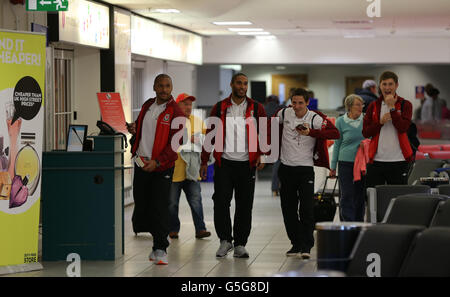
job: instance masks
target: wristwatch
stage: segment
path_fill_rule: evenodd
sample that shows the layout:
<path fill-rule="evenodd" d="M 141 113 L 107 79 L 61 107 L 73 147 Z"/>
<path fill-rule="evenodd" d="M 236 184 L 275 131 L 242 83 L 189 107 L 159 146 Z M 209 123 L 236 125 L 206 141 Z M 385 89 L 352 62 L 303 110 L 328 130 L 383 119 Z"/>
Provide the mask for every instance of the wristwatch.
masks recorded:
<path fill-rule="evenodd" d="M 157 160 L 155 160 L 156 164 L 156 167 L 159 167 L 160 166 L 160 162 Z"/>
<path fill-rule="evenodd" d="M 396 108 L 394 107 L 389 110 L 392 112 L 396 111 Z"/>

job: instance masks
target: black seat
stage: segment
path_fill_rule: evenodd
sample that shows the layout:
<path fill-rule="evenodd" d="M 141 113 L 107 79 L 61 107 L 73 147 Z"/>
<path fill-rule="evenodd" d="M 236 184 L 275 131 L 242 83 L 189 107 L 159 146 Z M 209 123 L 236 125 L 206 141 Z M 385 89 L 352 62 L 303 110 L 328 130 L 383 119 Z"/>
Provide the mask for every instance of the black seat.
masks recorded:
<path fill-rule="evenodd" d="M 439 159 L 423 159 L 419 160 L 416 160 L 413 165 L 413 167 L 410 174 L 408 178 L 408 185 L 420 184 L 419 180 L 421 176 L 422 177 L 426 177 L 430 176 L 430 172 L 434 171 L 436 169 L 441 167 L 444 163 L 444 161 Z"/>
<path fill-rule="evenodd" d="M 445 200 L 447 201 L 441 201 L 439 205 L 435 215 L 430 226 L 433 227 L 450 227 L 450 199 Z"/>
<path fill-rule="evenodd" d="M 439 194 L 447 195 L 450 196 L 450 185 L 439 185 L 438 188 Z"/>
<path fill-rule="evenodd" d="M 432 227 L 434 228 L 429 228 L 417 235 L 405 260 L 400 271 L 399 276 L 408 277 L 450 277 L 450 255 L 449 251 L 450 243 L 450 228 L 446 227 Z"/>
<path fill-rule="evenodd" d="M 417 185 L 413 186 L 409 185 L 380 185 L 375 187 L 373 192 L 373 188 L 368 188 L 369 196 L 369 200 L 368 207 L 370 219 L 370 223 L 376 223 L 382 221 L 388 208 L 390 201 L 394 198 L 399 196 L 408 194 L 425 193 L 430 193 L 430 187 L 425 185 Z"/>
<path fill-rule="evenodd" d="M 361 231 L 350 257 L 350 262 L 346 273 L 349 276 L 367 276 L 367 268 L 370 263 L 367 258 L 370 253 L 377 253 L 380 257 L 380 268 L 382 277 L 393 277 L 398 276 L 404 259 L 407 254 L 410 245 L 417 233 L 422 231 L 425 228 L 421 226 L 401 225 L 394 225 L 385 224 L 373 226 Z"/>
<path fill-rule="evenodd" d="M 420 225 L 426 227 L 430 225 L 439 204 L 444 198 L 438 195 L 426 194 L 408 194 L 410 195 L 405 195 L 392 199 L 385 216 L 383 223 L 391 224 L 414 225 Z"/>

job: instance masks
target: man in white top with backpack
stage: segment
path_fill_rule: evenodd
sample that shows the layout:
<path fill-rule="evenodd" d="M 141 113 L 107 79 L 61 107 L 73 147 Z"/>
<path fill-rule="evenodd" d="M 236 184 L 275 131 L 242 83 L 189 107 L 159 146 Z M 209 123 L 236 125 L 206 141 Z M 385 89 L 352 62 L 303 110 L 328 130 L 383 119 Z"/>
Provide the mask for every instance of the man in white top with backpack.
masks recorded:
<path fill-rule="evenodd" d="M 308 94 L 306 90 L 300 88 L 295 90 L 292 97 L 291 106 L 281 110 L 274 116 L 279 118 L 280 126 L 281 149 L 280 157 L 281 163 L 278 173 L 281 185 L 280 192 L 281 207 L 287 234 L 292 244 L 292 248 L 285 254 L 289 256 L 299 256 L 303 259 L 310 259 L 310 251 L 314 244 L 313 232 L 315 225 L 313 210 L 314 182 L 314 166 L 320 166 L 329 168 L 329 160 L 326 139 L 339 139 L 339 131 L 321 112 L 308 110 L 307 106 L 309 102 Z"/>

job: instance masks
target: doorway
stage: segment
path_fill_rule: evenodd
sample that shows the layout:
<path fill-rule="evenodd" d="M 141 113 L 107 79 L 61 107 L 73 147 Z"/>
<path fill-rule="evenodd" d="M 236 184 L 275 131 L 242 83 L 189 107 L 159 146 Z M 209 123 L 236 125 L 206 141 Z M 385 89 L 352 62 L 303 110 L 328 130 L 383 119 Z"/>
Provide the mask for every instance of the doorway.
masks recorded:
<path fill-rule="evenodd" d="M 53 58 L 53 87 L 54 85 L 53 99 L 49 103 L 49 111 L 52 116 L 49 124 L 50 126 L 47 131 L 51 131 L 49 138 L 52 150 L 65 150 L 66 148 L 68 128 L 72 121 L 73 67 L 73 62 L 74 54 L 73 50 L 61 49 L 54 49 Z"/>
<path fill-rule="evenodd" d="M 356 93 L 355 90 L 360 89 L 362 89 L 362 86 L 365 80 L 374 80 L 374 77 L 372 76 L 354 76 L 350 77 L 346 77 L 346 96 L 347 96 L 351 94 Z"/>
<path fill-rule="evenodd" d="M 306 88 L 308 83 L 306 74 L 284 74 L 280 75 L 276 74 L 272 74 L 272 94 L 279 96 L 280 103 L 284 103 L 289 97 L 289 93 L 291 89 L 296 88 Z"/>

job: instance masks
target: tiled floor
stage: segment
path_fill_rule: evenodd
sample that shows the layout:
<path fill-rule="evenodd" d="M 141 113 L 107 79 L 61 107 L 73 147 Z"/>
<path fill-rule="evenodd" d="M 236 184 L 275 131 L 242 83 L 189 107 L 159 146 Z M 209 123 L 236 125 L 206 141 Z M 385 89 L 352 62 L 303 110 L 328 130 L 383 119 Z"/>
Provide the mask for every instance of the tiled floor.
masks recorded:
<path fill-rule="evenodd" d="M 156 276 L 165 277 L 169 276 L 186 277 L 229 277 L 262 277 L 295 270 L 302 266 L 302 272 L 311 272 L 316 270 L 316 264 L 313 260 L 307 261 L 285 256 L 285 252 L 291 247 L 284 228 L 279 199 L 271 197 L 270 182 L 263 182 L 257 182 L 253 212 L 252 231 L 246 247 L 250 255 L 250 259 L 234 259 L 231 252 L 226 259 L 215 259 L 215 253 L 219 245 L 219 241 L 215 233 L 213 222 L 213 204 L 211 198 L 213 190 L 213 183 L 202 183 L 202 190 L 205 221 L 207 227 L 212 233 L 211 237 L 199 240 L 195 238 L 193 225 L 189 207 L 183 194 L 180 204 L 180 218 L 182 225 L 179 239 L 172 240 L 168 252 L 169 266 L 158 266 L 149 261 L 148 257 L 152 244 L 152 237 L 148 234 L 134 235 L 131 225 L 132 206 L 125 208 L 125 255 L 115 261 L 81 261 L 81 276 L 142 276 L 149 277 Z M 61 261 L 62 262 L 41 262 L 45 269 L 38 271 L 15 274 L 10 276 L 66 276 L 66 270 L 69 263 Z M 315 248 L 312 249 L 312 257 L 314 260 L 316 254 Z M 231 209 L 234 214 L 234 202 Z"/>

